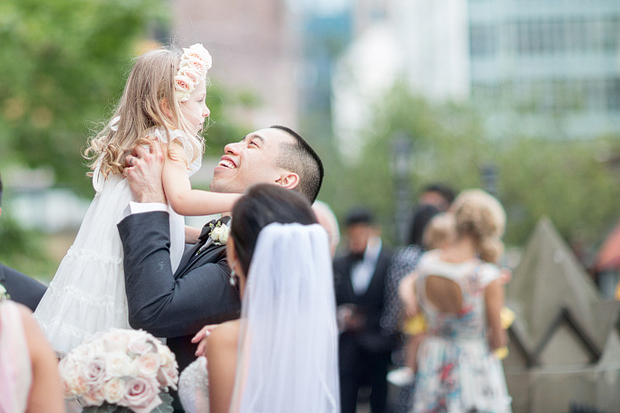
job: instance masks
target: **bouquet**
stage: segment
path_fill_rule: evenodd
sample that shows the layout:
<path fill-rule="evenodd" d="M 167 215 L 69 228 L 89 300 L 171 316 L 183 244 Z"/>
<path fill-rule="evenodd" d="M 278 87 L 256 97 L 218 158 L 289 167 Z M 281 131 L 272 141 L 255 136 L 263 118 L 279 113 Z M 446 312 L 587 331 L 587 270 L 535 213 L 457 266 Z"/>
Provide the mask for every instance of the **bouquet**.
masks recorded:
<path fill-rule="evenodd" d="M 178 380 L 178 365 L 173 353 L 157 339 L 147 332 L 140 330 L 112 329 L 96 335 L 90 340 L 73 349 L 61 360 L 59 367 L 65 399 L 77 399 L 84 408 L 83 413 L 133 412 L 137 413 L 164 412 L 172 412 L 172 398 L 166 392 L 170 387 L 176 390 L 176 384 Z"/>

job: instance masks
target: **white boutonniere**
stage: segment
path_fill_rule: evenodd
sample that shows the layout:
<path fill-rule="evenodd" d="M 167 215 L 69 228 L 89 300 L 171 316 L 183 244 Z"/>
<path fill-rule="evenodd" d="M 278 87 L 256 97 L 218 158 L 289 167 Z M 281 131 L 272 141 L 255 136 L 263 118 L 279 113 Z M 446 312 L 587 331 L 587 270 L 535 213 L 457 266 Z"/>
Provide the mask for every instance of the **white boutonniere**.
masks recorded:
<path fill-rule="evenodd" d="M 215 224 L 209 224 L 211 228 L 211 231 L 209 235 L 214 245 L 222 246 L 220 245 L 226 245 L 230 231 L 230 227 L 220 221 Z"/>
<path fill-rule="evenodd" d="M 6 299 L 10 299 L 11 298 L 4 286 L 1 283 L 0 285 L 0 301 L 2 301 Z"/>

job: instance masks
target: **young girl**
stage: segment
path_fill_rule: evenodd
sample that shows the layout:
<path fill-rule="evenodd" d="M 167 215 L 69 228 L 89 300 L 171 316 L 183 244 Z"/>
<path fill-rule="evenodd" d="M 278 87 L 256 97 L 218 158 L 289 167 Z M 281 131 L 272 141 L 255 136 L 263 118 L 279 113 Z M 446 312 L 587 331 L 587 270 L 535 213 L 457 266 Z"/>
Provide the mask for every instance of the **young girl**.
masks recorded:
<path fill-rule="evenodd" d="M 417 306 L 424 315 L 427 326 L 425 337 L 418 350 L 413 412 L 424 412 L 440 408 L 446 411 L 461 411 L 510 412 L 510 401 L 501 364 L 493 351 L 505 345 L 506 336 L 501 321 L 500 313 L 503 303 L 503 289 L 502 270 L 496 265 L 504 249 L 501 240 L 505 225 L 506 215 L 500 203 L 492 196 L 481 190 L 467 190 L 460 194 L 451 207 L 455 221 L 455 239 L 443 248 L 430 251 L 423 255 L 415 272 L 415 295 Z"/>
<path fill-rule="evenodd" d="M 195 44 L 181 54 L 163 49 L 148 52 L 138 58 L 130 74 L 119 104 L 112 119 L 91 142 L 85 154 L 93 160 L 91 167 L 96 195 L 85 217 L 74 243 L 63 260 L 47 291 L 35 312 L 35 316 L 56 351 L 62 355 L 95 333 L 112 327 L 129 328 L 124 283 L 122 246 L 116 225 L 123 217 L 132 195 L 123 173 L 125 158 L 136 145 L 148 143 L 149 139 L 159 141 L 167 154 L 162 174 L 162 181 L 169 204 L 170 222 L 170 253 L 173 270 L 178 267 L 186 242 L 195 243 L 200 231 L 194 228 L 185 230 L 183 215 L 206 215 L 230 211 L 238 195 L 192 190 L 189 177 L 200 168 L 204 142 L 198 135 L 209 112 L 205 103 L 207 72 L 211 65 L 211 56 L 201 44 Z"/>
<path fill-rule="evenodd" d="M 398 386 L 405 386 L 413 383 L 415 374 L 417 350 L 423 338 L 426 327 L 426 322 L 423 315 L 418 311 L 414 287 L 416 273 L 414 272 L 402 279 L 399 285 L 399 296 L 404 305 L 406 318 L 403 325 L 403 331 L 405 335 L 404 354 L 404 366 L 388 373 L 388 381 Z M 426 250 L 442 249 L 449 245 L 455 238 L 455 225 L 453 213 L 444 212 L 434 216 L 427 225 L 423 234 L 422 241 Z"/>

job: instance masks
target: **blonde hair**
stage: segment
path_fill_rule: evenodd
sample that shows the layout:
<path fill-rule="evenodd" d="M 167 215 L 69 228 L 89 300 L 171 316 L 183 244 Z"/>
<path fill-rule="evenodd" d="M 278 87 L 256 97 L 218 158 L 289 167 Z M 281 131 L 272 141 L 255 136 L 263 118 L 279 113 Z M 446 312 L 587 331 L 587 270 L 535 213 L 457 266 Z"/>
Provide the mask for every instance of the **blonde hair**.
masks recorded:
<path fill-rule="evenodd" d="M 124 158 L 137 145 L 145 141 L 148 130 L 155 127 L 163 127 L 169 136 L 170 129 L 180 129 L 190 137 L 194 159 L 185 160 L 189 164 L 204 152 L 204 143 L 202 138 L 194 133 L 189 123 L 182 114 L 181 106 L 175 94 L 174 78 L 178 71 L 181 55 L 180 51 L 161 48 L 147 52 L 138 57 L 130 73 L 122 96 L 111 119 L 94 138 L 90 139 L 84 155 L 90 162 L 90 169 L 95 170 L 100 163 L 100 171 L 106 178 L 111 174 L 123 173 L 124 165 Z M 118 122 L 114 122 L 118 117 Z"/>
<path fill-rule="evenodd" d="M 504 247 L 501 238 L 504 232 L 506 220 L 506 215 L 502 206 L 498 200 L 483 190 L 477 189 L 471 189 L 462 192 L 456 199 L 452 206 L 456 221 L 456 231 L 457 237 L 470 236 L 474 240 L 479 255 L 482 260 L 489 262 L 497 263 L 503 252 Z"/>
<path fill-rule="evenodd" d="M 424 231 L 422 240 L 425 248 L 429 250 L 440 248 L 444 248 L 448 243 L 454 239 L 456 232 L 455 228 L 456 226 L 454 214 L 447 212 L 439 213 L 434 216 L 427 225 Z"/>

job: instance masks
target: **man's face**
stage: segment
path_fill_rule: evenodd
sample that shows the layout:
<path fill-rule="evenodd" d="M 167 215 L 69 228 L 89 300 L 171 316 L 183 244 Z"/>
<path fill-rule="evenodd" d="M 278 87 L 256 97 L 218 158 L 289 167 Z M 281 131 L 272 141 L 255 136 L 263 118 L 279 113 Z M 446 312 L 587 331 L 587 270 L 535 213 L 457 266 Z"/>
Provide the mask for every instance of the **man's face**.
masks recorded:
<path fill-rule="evenodd" d="M 214 172 L 214 177 L 209 188 L 214 192 L 241 193 L 253 184 L 262 183 L 275 183 L 279 181 L 284 170 L 277 166 L 275 161 L 280 153 L 280 146 L 285 143 L 295 144 L 294 138 L 282 130 L 271 128 L 267 128 L 248 134 L 242 141 L 226 145 L 224 154 Z"/>
<path fill-rule="evenodd" d="M 445 212 L 448 208 L 448 203 L 441 193 L 434 191 L 429 191 L 422 193 L 419 199 L 419 205 L 431 205 L 435 207 L 440 211 Z"/>
<path fill-rule="evenodd" d="M 349 245 L 349 249 L 352 253 L 357 254 L 361 254 L 365 252 L 370 237 L 377 235 L 377 231 L 374 227 L 364 223 L 354 224 L 347 227 L 346 232 L 348 240 Z"/>

